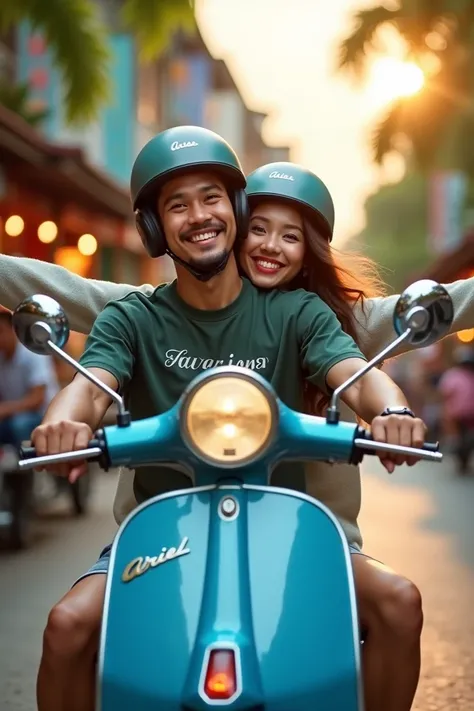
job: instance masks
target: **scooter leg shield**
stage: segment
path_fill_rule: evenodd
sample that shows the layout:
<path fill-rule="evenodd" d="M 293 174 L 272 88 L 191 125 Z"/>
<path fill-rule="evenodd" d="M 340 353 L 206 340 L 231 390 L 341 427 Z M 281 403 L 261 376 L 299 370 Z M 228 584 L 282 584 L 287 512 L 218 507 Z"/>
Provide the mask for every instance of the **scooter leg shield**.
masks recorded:
<path fill-rule="evenodd" d="M 160 496 L 143 505 L 122 525 L 114 543 L 107 585 L 99 663 L 98 711 L 156 711 L 189 711 L 229 705 L 234 709 L 262 709 L 266 711 L 308 711 L 319 708 L 328 711 L 360 711 L 359 640 L 350 554 L 340 527 L 329 511 L 308 496 L 274 488 L 245 486 L 241 487 L 209 487 Z M 209 696 L 208 678 L 210 649 L 234 650 L 233 696 L 221 700 Z"/>
<path fill-rule="evenodd" d="M 311 497 L 291 491 L 248 487 L 248 521 L 250 590 L 255 644 L 260 664 L 260 674 L 265 700 L 265 711 L 309 711 L 315 709 L 327 711 L 361 711 L 360 647 L 355 594 L 349 548 L 341 528 L 330 511 Z"/>
<path fill-rule="evenodd" d="M 207 558 L 211 491 L 213 486 L 194 493 L 177 493 L 156 497 L 136 509 L 121 526 L 112 547 L 109 575 L 107 581 L 98 665 L 97 706 L 99 711 L 148 711 L 180 709 L 180 698 L 185 682 L 199 622 Z"/>

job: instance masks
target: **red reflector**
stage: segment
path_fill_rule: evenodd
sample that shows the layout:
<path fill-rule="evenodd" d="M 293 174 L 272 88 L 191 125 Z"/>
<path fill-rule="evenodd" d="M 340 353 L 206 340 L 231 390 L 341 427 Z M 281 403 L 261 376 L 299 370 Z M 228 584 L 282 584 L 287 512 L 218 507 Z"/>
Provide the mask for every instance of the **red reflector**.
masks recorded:
<path fill-rule="evenodd" d="M 204 691 L 207 697 L 211 699 L 230 699 L 236 692 L 237 687 L 235 657 L 233 651 L 227 649 L 223 650 L 215 649 L 210 652 L 204 687 Z"/>

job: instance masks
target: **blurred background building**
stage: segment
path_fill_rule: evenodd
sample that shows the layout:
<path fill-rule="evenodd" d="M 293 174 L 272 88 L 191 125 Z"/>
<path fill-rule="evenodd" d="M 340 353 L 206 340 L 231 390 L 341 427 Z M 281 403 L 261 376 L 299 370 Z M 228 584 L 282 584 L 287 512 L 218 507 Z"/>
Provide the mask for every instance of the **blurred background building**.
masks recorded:
<path fill-rule="evenodd" d="M 66 113 L 60 67 L 43 35 L 24 21 L 0 39 L 0 77 L 2 84 L 0 99 L 0 251 L 7 254 L 27 256 L 58 263 L 81 275 L 134 284 L 155 283 L 169 279 L 175 271 L 168 256 L 154 261 L 145 255 L 133 222 L 128 192 L 128 183 L 132 164 L 138 151 L 157 132 L 173 125 L 195 124 L 205 126 L 223 135 L 236 150 L 247 173 L 266 161 L 289 160 L 289 147 L 269 147 L 262 138 L 262 125 L 266 117 L 247 106 L 225 62 L 213 58 L 195 24 L 190 30 L 174 29 L 157 58 L 146 62 L 137 61 L 137 43 L 132 33 L 118 30 L 115 11 L 117 3 L 103 0 L 99 3 L 110 28 L 108 40 L 112 57 L 110 79 L 112 100 L 100 109 L 94 119 L 79 128 L 72 126 Z"/>

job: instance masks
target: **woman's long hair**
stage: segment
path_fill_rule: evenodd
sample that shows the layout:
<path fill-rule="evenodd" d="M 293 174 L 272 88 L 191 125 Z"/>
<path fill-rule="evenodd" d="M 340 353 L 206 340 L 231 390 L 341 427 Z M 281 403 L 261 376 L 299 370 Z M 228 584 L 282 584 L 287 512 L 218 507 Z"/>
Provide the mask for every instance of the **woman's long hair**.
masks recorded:
<path fill-rule="evenodd" d="M 290 289 L 302 288 L 310 292 L 316 293 L 335 313 L 344 331 L 360 346 L 354 312 L 354 307 L 359 303 L 364 310 L 366 298 L 385 295 L 386 290 L 375 263 L 370 259 L 352 251 L 345 254 L 332 247 L 327 239 L 310 220 L 304 218 L 305 250 L 304 265 L 301 271 L 288 287 Z M 329 402 L 329 397 L 315 386 L 305 380 L 305 409 L 311 414 L 321 415 Z"/>

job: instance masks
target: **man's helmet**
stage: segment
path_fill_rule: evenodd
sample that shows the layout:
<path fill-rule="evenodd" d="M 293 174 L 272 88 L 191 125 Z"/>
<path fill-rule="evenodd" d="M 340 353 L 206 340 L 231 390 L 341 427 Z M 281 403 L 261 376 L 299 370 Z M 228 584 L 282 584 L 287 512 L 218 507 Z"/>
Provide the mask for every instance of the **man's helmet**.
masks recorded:
<path fill-rule="evenodd" d="M 308 219 L 313 222 L 322 235 L 331 241 L 333 235 L 335 216 L 334 203 L 327 187 L 315 174 L 299 165 L 288 162 L 275 162 L 263 166 L 257 169 L 247 177 L 246 193 L 251 204 L 255 199 L 267 197 L 294 203 L 296 207 L 303 210 Z"/>
<path fill-rule="evenodd" d="M 248 201 L 244 190 L 246 182 L 238 157 L 226 141 L 217 134 L 205 128 L 194 126 L 180 126 L 160 132 L 144 146 L 134 162 L 131 177 L 131 197 L 136 220 L 136 226 L 146 250 L 151 257 L 159 257 L 167 253 L 174 259 L 188 268 L 190 267 L 168 249 L 157 211 L 157 201 L 160 189 L 163 183 L 181 172 L 185 172 L 209 169 L 221 175 L 228 189 L 235 215 L 238 239 L 248 236 Z M 189 270 L 198 278 L 210 278 L 208 271 L 202 273 L 193 269 Z M 225 267 L 228 257 L 219 272 Z"/>

